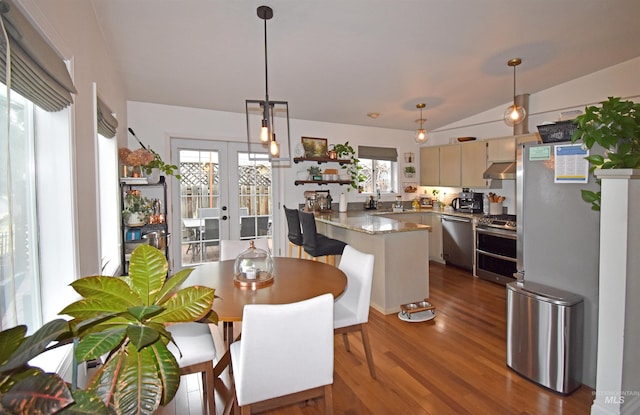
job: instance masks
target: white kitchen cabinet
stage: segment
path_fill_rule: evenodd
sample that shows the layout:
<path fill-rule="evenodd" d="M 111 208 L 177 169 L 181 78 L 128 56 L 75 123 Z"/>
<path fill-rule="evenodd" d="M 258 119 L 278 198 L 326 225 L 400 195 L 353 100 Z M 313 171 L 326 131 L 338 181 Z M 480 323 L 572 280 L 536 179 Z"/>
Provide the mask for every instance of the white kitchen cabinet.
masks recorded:
<path fill-rule="evenodd" d="M 440 179 L 439 186 L 458 187 L 461 185 L 461 144 L 450 145 L 440 146 Z"/>
<path fill-rule="evenodd" d="M 487 140 L 488 145 L 487 152 L 487 158 L 490 163 L 497 162 L 511 162 L 515 161 L 516 153 L 515 149 L 516 147 L 516 141 L 515 137 L 507 137 Z"/>
<path fill-rule="evenodd" d="M 420 186 L 436 186 L 440 184 L 440 171 L 439 148 L 438 146 L 420 147 Z"/>
<path fill-rule="evenodd" d="M 483 178 L 483 174 L 486 170 L 487 166 L 487 145 L 486 141 L 475 141 L 473 142 L 464 143 L 460 145 L 461 151 L 461 185 L 464 187 L 482 188 L 488 186 L 488 181 Z"/>

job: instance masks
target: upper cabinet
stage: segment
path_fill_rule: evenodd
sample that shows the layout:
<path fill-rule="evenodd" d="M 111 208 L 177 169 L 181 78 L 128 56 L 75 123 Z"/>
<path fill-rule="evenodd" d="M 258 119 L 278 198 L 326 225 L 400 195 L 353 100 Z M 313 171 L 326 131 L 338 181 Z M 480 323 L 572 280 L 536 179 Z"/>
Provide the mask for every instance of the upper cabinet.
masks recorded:
<path fill-rule="evenodd" d="M 439 148 L 436 146 L 420 147 L 420 186 L 432 186 L 439 185 L 440 179 L 440 171 Z"/>
<path fill-rule="evenodd" d="M 503 138 L 487 140 L 487 158 L 490 163 L 497 162 L 511 162 L 515 161 L 516 151 L 515 153 L 516 141 L 515 137 L 506 137 Z"/>
<path fill-rule="evenodd" d="M 483 174 L 487 168 L 487 141 L 474 141 L 461 144 L 461 154 L 460 158 L 461 162 L 461 186 L 466 187 L 472 187 L 476 188 L 489 186 L 487 180 L 483 179 Z"/>
<path fill-rule="evenodd" d="M 456 187 L 461 185 L 461 144 L 440 146 L 440 186 Z"/>

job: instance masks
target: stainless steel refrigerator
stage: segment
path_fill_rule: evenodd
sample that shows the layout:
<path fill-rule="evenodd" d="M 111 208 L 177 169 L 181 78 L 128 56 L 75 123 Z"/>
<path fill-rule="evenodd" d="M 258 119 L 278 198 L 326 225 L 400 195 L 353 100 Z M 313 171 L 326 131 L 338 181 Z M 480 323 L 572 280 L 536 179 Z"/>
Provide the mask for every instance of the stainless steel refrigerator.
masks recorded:
<path fill-rule="evenodd" d="M 533 282 L 582 296 L 584 300 L 584 309 L 582 356 L 582 383 L 595 388 L 597 348 L 599 239 L 599 212 L 591 210 L 591 205 L 581 200 L 581 189 L 600 190 L 592 175 L 588 174 L 588 183 L 575 183 L 580 173 L 580 168 L 575 178 L 571 176 L 572 163 L 582 166 L 584 156 L 567 157 L 564 151 L 571 150 L 569 142 L 540 144 L 526 143 L 517 148 L 516 208 L 517 218 L 517 269 L 523 276 L 525 282 Z M 558 148 L 558 158 L 555 153 L 557 145 L 564 146 Z"/>

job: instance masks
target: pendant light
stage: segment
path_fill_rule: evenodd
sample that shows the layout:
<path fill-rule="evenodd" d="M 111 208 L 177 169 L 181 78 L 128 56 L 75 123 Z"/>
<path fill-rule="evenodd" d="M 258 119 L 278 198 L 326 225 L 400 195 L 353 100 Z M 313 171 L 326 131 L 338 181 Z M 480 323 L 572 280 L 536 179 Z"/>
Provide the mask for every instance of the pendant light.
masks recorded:
<path fill-rule="evenodd" d="M 280 137 L 286 136 L 288 147 L 288 157 L 291 153 L 290 148 L 289 123 L 288 104 L 286 101 L 273 101 L 269 100 L 268 68 L 267 29 L 267 21 L 273 17 L 273 10 L 267 6 L 261 6 L 257 8 L 257 16 L 264 21 L 264 55 L 265 77 L 265 96 L 264 100 L 246 100 L 247 134 L 247 139 L 250 159 L 252 159 L 251 144 L 251 131 L 255 131 L 249 114 L 259 111 L 261 115 L 261 122 L 258 136 L 262 145 L 267 147 L 269 152 L 269 159 L 272 161 L 284 161 L 291 159 L 280 156 L 280 144 L 276 141 L 275 122 L 276 114 L 285 118 L 287 123 L 283 123 L 280 132 Z"/>
<path fill-rule="evenodd" d="M 520 123 L 525 119 L 526 115 L 526 111 L 524 107 L 516 104 L 516 66 L 520 65 L 522 61 L 520 58 L 510 59 L 507 63 L 507 65 L 513 67 L 513 105 L 509 106 L 506 110 L 504 114 L 504 120 L 507 125 L 512 126 L 516 125 Z"/>
<path fill-rule="evenodd" d="M 415 106 L 420 110 L 420 118 L 415 122 L 418 122 L 420 126 L 418 130 L 416 131 L 415 136 L 414 138 L 416 143 L 421 144 L 425 143 L 428 139 L 426 131 L 423 127 L 423 123 L 427 120 L 423 118 L 422 113 L 423 108 L 425 108 L 426 104 L 424 103 L 420 103 Z"/>

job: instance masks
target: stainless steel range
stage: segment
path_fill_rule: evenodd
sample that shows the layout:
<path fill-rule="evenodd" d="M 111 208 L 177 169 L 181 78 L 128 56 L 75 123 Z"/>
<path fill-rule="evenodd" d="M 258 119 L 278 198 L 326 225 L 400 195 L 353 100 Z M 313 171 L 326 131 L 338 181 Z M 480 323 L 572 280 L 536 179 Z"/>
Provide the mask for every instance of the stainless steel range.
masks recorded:
<path fill-rule="evenodd" d="M 515 280 L 514 274 L 517 270 L 517 248 L 516 215 L 487 215 L 479 219 L 476 226 L 476 275 L 480 278 L 493 282 L 501 284 L 505 284 Z"/>

